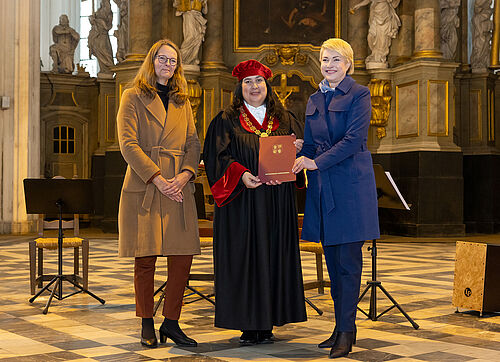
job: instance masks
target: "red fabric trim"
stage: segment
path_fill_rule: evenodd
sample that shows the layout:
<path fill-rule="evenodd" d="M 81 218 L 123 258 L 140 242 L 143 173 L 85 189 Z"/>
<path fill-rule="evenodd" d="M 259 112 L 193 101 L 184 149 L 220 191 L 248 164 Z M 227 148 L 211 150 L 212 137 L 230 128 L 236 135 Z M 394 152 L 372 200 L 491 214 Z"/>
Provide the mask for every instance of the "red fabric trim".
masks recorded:
<path fill-rule="evenodd" d="M 268 125 L 268 121 L 269 119 L 267 114 L 267 112 L 262 125 L 260 124 L 250 112 L 244 104 L 243 107 L 245 113 L 246 113 L 250 121 L 256 129 L 261 131 L 263 130 L 267 130 Z M 254 133 L 249 127 L 247 123 L 244 119 L 242 114 L 240 114 L 239 118 L 241 126 L 248 132 L 253 133 Z M 273 126 L 271 131 L 275 131 L 279 126 L 279 121 L 278 119 L 273 117 Z"/>
<path fill-rule="evenodd" d="M 237 162 L 233 162 L 227 169 L 223 176 L 211 187 L 211 191 L 215 201 L 219 207 L 223 206 L 228 203 L 234 198 L 227 200 L 234 190 L 238 184 L 241 177 L 243 173 L 249 170 Z"/>

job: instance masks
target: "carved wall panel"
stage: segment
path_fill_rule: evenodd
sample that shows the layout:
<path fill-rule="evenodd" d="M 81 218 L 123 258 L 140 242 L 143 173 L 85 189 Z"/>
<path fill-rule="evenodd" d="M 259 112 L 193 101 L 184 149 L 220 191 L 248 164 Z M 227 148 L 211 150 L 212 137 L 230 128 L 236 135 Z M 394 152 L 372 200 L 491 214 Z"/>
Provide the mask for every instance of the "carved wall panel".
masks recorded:
<path fill-rule="evenodd" d="M 407 83 L 396 86 L 396 138 L 411 137 L 415 137 L 419 135 L 419 80 Z"/>
<path fill-rule="evenodd" d="M 440 80 L 428 80 L 427 85 L 427 134 L 430 136 L 448 136 L 449 123 L 448 88 L 448 82 Z"/>

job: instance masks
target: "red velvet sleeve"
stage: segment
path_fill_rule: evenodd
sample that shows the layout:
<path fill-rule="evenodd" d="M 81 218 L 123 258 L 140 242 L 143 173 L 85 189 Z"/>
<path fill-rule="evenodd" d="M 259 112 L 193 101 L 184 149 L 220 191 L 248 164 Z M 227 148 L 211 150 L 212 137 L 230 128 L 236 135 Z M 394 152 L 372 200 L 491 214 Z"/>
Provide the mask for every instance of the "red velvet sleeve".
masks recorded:
<path fill-rule="evenodd" d="M 224 174 L 211 188 L 212 194 L 216 203 L 220 207 L 225 205 L 237 196 L 243 189 L 242 187 L 238 192 L 234 192 L 238 184 L 240 179 L 244 172 L 249 170 L 237 162 L 232 162 L 227 169 Z"/>

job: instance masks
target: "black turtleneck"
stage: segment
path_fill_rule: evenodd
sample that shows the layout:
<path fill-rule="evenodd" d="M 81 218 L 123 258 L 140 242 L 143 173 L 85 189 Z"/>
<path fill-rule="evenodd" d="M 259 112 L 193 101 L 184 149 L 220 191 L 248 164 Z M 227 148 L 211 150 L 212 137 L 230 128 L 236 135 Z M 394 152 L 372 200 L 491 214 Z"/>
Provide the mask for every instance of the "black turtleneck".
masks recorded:
<path fill-rule="evenodd" d="M 168 111 L 168 107 L 169 97 L 168 95 L 169 89 L 167 85 L 163 85 L 157 82 L 156 85 L 157 92 L 163 104 L 166 111 Z"/>

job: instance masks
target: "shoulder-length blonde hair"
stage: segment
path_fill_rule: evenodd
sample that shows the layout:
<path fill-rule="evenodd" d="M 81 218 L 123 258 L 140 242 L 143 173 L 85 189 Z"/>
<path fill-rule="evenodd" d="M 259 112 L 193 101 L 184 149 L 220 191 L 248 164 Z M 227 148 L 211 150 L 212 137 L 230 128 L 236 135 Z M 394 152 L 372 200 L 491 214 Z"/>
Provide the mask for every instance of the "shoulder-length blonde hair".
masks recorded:
<path fill-rule="evenodd" d="M 168 46 L 174 49 L 177 55 L 177 64 L 172 77 L 168 80 L 167 84 L 169 91 L 168 96 L 176 103 L 181 105 L 185 103 L 188 98 L 187 85 L 183 70 L 181 55 L 177 46 L 170 39 L 163 39 L 156 42 L 150 49 L 133 81 L 133 85 L 150 97 L 154 97 L 157 93 L 156 88 L 157 76 L 155 72 L 154 62 L 157 54 L 162 46 Z"/>
<path fill-rule="evenodd" d="M 329 49 L 337 52 L 347 60 L 351 64 L 347 72 L 350 75 L 354 73 L 354 61 L 353 50 L 350 44 L 342 39 L 338 38 L 331 38 L 325 41 L 324 41 L 321 47 L 320 52 L 320 62 L 322 57 L 324 49 Z"/>

